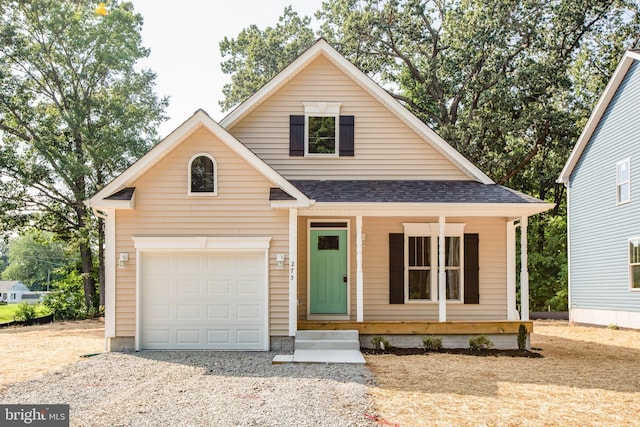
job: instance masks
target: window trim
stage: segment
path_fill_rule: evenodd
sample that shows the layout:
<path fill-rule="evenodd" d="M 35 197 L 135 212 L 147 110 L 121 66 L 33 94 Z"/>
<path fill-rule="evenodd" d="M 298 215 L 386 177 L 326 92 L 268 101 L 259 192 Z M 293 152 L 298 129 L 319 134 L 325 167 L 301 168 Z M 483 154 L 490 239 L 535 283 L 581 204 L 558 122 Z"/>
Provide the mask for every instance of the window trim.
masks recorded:
<path fill-rule="evenodd" d="M 218 168 L 217 163 L 215 159 L 210 153 L 201 152 L 193 155 L 190 159 L 187 166 L 187 196 L 204 197 L 212 197 L 218 195 Z M 213 192 L 191 192 L 192 174 L 192 164 L 194 160 L 203 156 L 209 158 L 213 164 Z"/>
<path fill-rule="evenodd" d="M 617 205 L 621 205 L 626 204 L 631 202 L 631 177 L 630 158 L 626 158 L 616 163 L 616 197 Z M 628 173 L 628 179 L 624 181 L 619 181 L 619 174 L 620 166 L 626 164 Z M 626 185 L 628 188 L 628 197 L 625 201 L 620 199 L 620 190 L 623 185 Z"/>
<path fill-rule="evenodd" d="M 627 240 L 627 261 L 628 265 L 629 285 L 629 290 L 632 292 L 640 292 L 640 283 L 637 288 L 633 286 L 633 266 L 640 266 L 640 260 L 636 263 L 631 263 L 631 246 L 632 242 L 638 242 L 638 245 L 640 245 L 640 236 L 635 236 L 637 237 L 632 237 Z"/>
<path fill-rule="evenodd" d="M 321 102 L 304 102 L 304 149 L 304 157 L 331 158 L 339 157 L 340 149 L 340 111 L 341 103 Z M 333 153 L 309 153 L 309 117 L 334 117 L 335 146 Z"/>
<path fill-rule="evenodd" d="M 404 231 L 404 300 L 405 304 L 435 304 L 439 303 L 438 294 L 439 254 L 439 223 L 403 223 Z M 409 237 L 430 237 L 431 263 L 430 274 L 431 290 L 430 288 L 431 299 L 410 299 L 409 286 Z M 464 233 L 465 223 L 449 223 L 445 225 L 445 237 L 459 237 L 459 256 L 460 264 L 456 268 L 459 272 L 459 279 L 458 283 L 459 291 L 459 299 L 447 299 L 446 303 L 464 304 Z M 445 264 L 445 273 L 447 269 Z"/>

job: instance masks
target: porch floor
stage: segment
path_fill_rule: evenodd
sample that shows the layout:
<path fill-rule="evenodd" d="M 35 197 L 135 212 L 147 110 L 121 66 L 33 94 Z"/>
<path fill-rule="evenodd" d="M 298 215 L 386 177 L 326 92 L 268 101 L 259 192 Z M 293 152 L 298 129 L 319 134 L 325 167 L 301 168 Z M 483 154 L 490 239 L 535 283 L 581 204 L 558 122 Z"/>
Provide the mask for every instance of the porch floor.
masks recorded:
<path fill-rule="evenodd" d="M 306 320 L 298 320 L 298 330 L 356 330 L 363 335 L 468 335 L 491 334 L 517 334 L 521 324 L 525 325 L 528 333 L 533 333 L 533 321 L 449 321 L 445 322 L 429 321 L 399 321 L 371 320 L 362 322 L 352 321 Z"/>

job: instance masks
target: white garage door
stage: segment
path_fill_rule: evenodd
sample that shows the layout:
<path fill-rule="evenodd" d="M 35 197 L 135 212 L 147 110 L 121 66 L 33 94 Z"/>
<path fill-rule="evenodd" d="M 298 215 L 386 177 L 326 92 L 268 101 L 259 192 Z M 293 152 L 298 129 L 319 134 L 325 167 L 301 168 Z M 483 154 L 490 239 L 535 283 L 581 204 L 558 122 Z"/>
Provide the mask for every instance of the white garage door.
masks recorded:
<path fill-rule="evenodd" d="M 151 253 L 143 252 L 141 256 L 141 329 L 140 345 L 144 349 L 213 349 L 236 350 L 267 350 L 266 294 L 267 290 L 264 252 L 196 253 L 192 252 L 178 253 Z"/>

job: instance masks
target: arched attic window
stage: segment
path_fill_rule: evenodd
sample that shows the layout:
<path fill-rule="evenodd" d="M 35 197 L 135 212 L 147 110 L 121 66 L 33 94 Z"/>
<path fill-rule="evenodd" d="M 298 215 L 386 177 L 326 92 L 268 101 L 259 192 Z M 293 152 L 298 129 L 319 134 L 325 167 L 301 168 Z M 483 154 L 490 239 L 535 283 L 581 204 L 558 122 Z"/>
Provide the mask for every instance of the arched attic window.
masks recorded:
<path fill-rule="evenodd" d="M 188 183 L 188 194 L 195 196 L 213 196 L 217 195 L 217 165 L 215 159 L 210 155 L 206 153 L 198 153 L 191 158 L 189 162 L 188 169 L 189 182 Z"/>

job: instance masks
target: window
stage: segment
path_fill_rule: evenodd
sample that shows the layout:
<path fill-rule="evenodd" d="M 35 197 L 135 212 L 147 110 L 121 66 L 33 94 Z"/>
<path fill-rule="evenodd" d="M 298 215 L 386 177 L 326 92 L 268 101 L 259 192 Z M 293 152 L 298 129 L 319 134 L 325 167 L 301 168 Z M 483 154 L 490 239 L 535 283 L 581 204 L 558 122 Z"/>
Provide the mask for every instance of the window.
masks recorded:
<path fill-rule="evenodd" d="M 208 154 L 200 153 L 192 157 L 189 163 L 189 174 L 188 195 L 199 195 L 208 196 L 217 195 L 217 166 L 214 158 Z"/>
<path fill-rule="evenodd" d="M 629 239 L 629 264 L 630 286 L 632 290 L 640 290 L 640 237 L 636 238 Z"/>
<path fill-rule="evenodd" d="M 338 140 L 336 125 L 336 116 L 307 116 L 307 154 L 336 154 L 336 147 Z"/>
<path fill-rule="evenodd" d="M 410 300 L 430 300 L 432 295 L 431 290 L 431 237 L 425 237 L 413 236 L 408 238 L 408 263 L 407 267 L 408 271 L 408 294 Z"/>
<path fill-rule="evenodd" d="M 626 203 L 630 201 L 631 192 L 630 183 L 630 159 L 626 159 L 621 161 L 616 164 L 616 183 L 617 199 L 617 203 L 620 204 Z"/>
<path fill-rule="evenodd" d="M 304 103 L 304 115 L 290 115 L 290 135 L 289 156 L 325 157 L 333 158 L 346 156 L 354 157 L 354 116 L 340 116 L 340 103 L 315 102 L 311 103 Z"/>
<path fill-rule="evenodd" d="M 430 224 L 404 223 L 405 234 L 405 293 L 408 301 L 438 301 L 438 258 L 439 224 Z M 463 242 L 464 224 L 446 224 L 445 229 L 445 262 L 446 296 L 448 301 L 462 301 L 463 269 Z"/>

